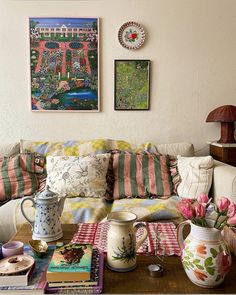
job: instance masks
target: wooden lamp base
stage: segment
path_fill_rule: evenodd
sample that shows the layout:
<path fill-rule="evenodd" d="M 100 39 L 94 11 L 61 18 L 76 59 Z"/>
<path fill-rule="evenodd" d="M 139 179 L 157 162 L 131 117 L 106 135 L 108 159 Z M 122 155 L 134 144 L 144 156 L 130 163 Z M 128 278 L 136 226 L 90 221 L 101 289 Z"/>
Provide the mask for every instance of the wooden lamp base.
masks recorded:
<path fill-rule="evenodd" d="M 217 141 L 220 143 L 236 143 L 236 141 L 234 137 L 234 122 L 221 122 L 221 138 Z"/>

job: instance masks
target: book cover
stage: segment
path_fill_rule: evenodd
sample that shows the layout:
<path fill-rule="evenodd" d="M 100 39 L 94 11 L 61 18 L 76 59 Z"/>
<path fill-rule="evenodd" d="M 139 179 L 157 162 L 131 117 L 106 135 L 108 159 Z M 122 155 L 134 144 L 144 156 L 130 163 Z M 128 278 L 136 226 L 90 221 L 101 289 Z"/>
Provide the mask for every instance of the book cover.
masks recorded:
<path fill-rule="evenodd" d="M 92 257 L 92 244 L 84 244 L 70 243 L 55 249 L 47 271 L 47 282 L 70 281 L 83 281 L 90 280 L 91 265 Z"/>
<path fill-rule="evenodd" d="M 26 286 L 14 286 L 0 287 L 0 294 L 5 294 L 3 295 L 12 294 L 22 294 L 24 295 L 28 293 L 33 294 L 44 294 L 44 289 L 46 285 L 46 270 L 47 268 L 54 251 L 55 247 L 56 246 L 50 245 L 46 254 L 42 257 L 37 257 L 32 251 L 29 246 L 25 246 L 24 249 L 24 254 L 30 255 L 34 258 L 35 262 L 35 267 L 32 274 L 29 279 L 28 285 Z"/>
<path fill-rule="evenodd" d="M 97 285 L 88 285 L 61 287 L 50 287 L 47 285 L 45 289 L 45 293 L 48 294 L 97 294 L 102 292 L 103 290 L 103 281 L 104 259 L 104 254 L 96 248 L 97 249 L 93 249 L 92 259 L 91 276 L 91 281 L 97 281 Z"/>
<path fill-rule="evenodd" d="M 29 279 L 33 272 L 35 266 L 35 262 L 29 269 L 15 274 L 6 275 L 4 274 L 0 274 L 0 287 L 3 286 L 27 286 L 29 281 Z"/>

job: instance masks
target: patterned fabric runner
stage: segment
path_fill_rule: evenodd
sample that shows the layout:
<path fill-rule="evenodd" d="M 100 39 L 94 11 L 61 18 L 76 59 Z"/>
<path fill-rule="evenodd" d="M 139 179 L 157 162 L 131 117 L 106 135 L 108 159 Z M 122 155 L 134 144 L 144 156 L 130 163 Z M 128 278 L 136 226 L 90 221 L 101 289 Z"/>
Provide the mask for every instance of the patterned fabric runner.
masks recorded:
<path fill-rule="evenodd" d="M 144 255 L 160 255 L 167 256 L 176 255 L 180 256 L 180 248 L 177 241 L 177 233 L 175 225 L 171 222 L 167 223 L 154 223 L 142 222 L 147 225 L 148 233 L 148 237 L 138 250 L 137 253 Z M 78 226 L 78 230 L 73 237 L 72 242 L 81 243 L 81 244 L 90 243 L 92 244 L 105 253 L 107 249 L 107 235 L 109 227 L 109 222 L 104 222 L 102 223 L 80 223 Z M 142 234 L 143 228 L 140 228 L 137 233 L 137 241 Z"/>

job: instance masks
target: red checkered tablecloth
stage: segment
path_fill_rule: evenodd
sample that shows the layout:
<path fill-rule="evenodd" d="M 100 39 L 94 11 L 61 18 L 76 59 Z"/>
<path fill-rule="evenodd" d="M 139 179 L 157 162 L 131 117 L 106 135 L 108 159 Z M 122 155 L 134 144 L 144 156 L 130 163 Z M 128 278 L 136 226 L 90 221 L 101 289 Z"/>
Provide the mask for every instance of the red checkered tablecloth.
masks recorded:
<path fill-rule="evenodd" d="M 174 255 L 180 255 L 180 248 L 177 241 L 177 234 L 176 227 L 173 222 L 165 223 L 153 223 L 141 222 L 147 225 L 148 233 L 148 237 L 142 245 L 137 252 L 138 254 L 167 256 Z M 73 237 L 72 242 L 84 244 L 88 243 L 92 244 L 105 253 L 107 249 L 107 236 L 108 230 L 110 225 L 109 222 L 103 222 L 101 223 L 80 223 L 78 226 L 78 230 Z M 142 234 L 143 228 L 140 228 L 137 233 L 137 241 Z"/>

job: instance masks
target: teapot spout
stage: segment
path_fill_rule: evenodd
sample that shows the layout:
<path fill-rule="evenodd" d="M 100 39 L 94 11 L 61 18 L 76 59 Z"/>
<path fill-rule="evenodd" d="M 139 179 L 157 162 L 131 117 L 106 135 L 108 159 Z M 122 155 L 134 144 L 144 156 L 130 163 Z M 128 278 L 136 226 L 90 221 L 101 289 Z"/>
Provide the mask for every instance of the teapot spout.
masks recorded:
<path fill-rule="evenodd" d="M 61 216 L 64 206 L 64 201 L 65 203 L 66 196 L 62 196 L 64 197 L 61 197 L 58 203 L 58 210 L 59 216 Z"/>

